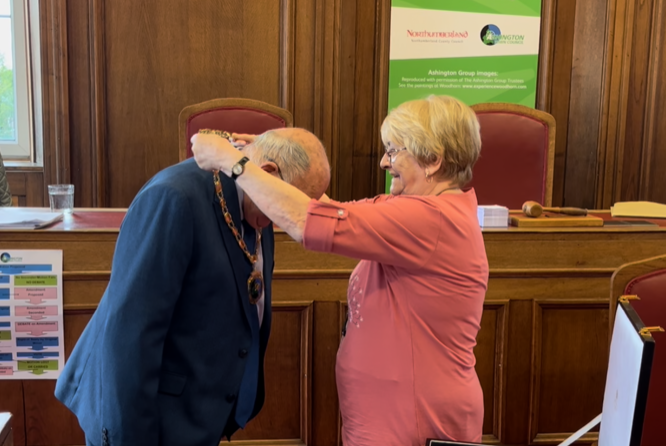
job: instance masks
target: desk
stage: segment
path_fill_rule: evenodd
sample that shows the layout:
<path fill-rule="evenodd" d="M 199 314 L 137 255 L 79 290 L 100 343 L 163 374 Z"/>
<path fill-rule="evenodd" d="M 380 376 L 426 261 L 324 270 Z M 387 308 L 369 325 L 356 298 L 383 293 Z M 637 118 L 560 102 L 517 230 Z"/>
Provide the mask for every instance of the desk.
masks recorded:
<path fill-rule="evenodd" d="M 478 373 L 484 390 L 485 405 L 484 440 L 511 444 L 556 444 L 601 412 L 609 341 L 608 322 L 610 278 L 616 267 L 625 263 L 666 253 L 666 227 L 631 226 L 602 228 L 531 229 L 515 228 L 483 231 L 490 268 L 490 280 L 476 352 Z M 279 445 L 304 444 L 323 446 L 339 444 L 339 423 L 334 374 L 335 356 L 346 309 L 347 280 L 356 262 L 339 256 L 307 252 L 284 233 L 276 233 L 273 331 L 267 354 L 267 399 L 263 412 L 233 440 L 273 439 Z M 68 354 L 97 306 L 109 278 L 113 250 L 124 211 L 78 211 L 71 217 L 44 231 L 0 231 L 0 249 L 63 249 L 64 257 L 65 335 Z M 53 381 L 0 381 L 0 410 L 14 413 L 15 444 L 19 445 L 83 445 L 83 436 L 74 417 L 53 398 Z M 585 438 L 588 444 L 596 438 L 593 433 Z"/>

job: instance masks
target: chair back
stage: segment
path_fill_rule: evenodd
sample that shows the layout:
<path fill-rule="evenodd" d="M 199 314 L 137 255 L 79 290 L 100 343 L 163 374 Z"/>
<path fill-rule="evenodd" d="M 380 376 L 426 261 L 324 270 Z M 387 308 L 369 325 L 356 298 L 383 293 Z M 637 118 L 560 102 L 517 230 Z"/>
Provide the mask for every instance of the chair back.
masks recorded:
<path fill-rule="evenodd" d="M 470 186 L 474 187 L 480 205 L 501 205 L 513 209 L 521 209 L 524 201 L 537 201 L 545 206 L 552 206 L 553 171 L 555 146 L 555 118 L 548 113 L 520 105 L 505 103 L 484 103 L 471 106 L 479 119 L 482 144 L 480 157 L 473 169 L 473 178 Z"/>
<path fill-rule="evenodd" d="M 646 326 L 660 326 L 666 328 L 666 255 L 626 264 L 617 269 L 611 280 L 611 308 L 610 322 L 612 326 L 615 315 L 614 310 L 620 295 L 636 295 L 640 300 L 631 301 L 633 307 Z M 652 379 L 649 386 L 641 446 L 656 446 L 664 444 L 663 433 L 663 420 L 666 420 L 666 408 L 663 403 L 666 399 L 666 378 L 666 333 L 654 333 L 656 344 L 652 368 Z"/>
<path fill-rule="evenodd" d="M 13 446 L 13 434 L 11 422 L 12 418 L 11 414 L 7 412 L 0 412 L 0 446 Z"/>
<path fill-rule="evenodd" d="M 293 126 L 293 116 L 288 110 L 260 101 L 248 99 L 234 98 L 215 99 L 185 107 L 179 115 L 179 162 L 192 156 L 190 138 L 201 129 L 210 129 L 226 131 L 234 133 L 260 134 L 269 130 Z"/>

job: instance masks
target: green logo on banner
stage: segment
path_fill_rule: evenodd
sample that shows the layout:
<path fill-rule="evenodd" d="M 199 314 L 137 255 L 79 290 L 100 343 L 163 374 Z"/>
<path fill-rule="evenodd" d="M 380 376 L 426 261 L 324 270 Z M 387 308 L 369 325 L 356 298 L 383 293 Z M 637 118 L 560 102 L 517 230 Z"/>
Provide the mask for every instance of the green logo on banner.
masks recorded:
<path fill-rule="evenodd" d="M 495 45 L 499 40 L 501 36 L 501 32 L 499 28 L 495 25 L 490 24 L 483 27 L 481 31 L 481 38 L 482 42 L 486 45 Z"/>

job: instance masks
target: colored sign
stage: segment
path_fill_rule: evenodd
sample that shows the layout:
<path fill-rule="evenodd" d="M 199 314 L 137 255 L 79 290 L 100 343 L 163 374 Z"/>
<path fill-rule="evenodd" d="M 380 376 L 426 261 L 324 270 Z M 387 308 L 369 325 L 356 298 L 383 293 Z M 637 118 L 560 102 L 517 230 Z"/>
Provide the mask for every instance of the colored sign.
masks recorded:
<path fill-rule="evenodd" d="M 426 98 L 430 95 L 447 95 L 455 97 L 468 105 L 490 102 L 505 102 L 534 107 L 536 102 L 536 89 L 540 32 L 541 0 L 392 0 L 388 104 L 390 110 L 407 101 Z M 391 180 L 388 175 L 387 190 Z"/>
<path fill-rule="evenodd" d="M 0 348 L 0 379 L 56 379 L 64 366 L 64 351 L 62 273 L 62 250 L 37 250 L 7 251 L 0 249 Z"/>

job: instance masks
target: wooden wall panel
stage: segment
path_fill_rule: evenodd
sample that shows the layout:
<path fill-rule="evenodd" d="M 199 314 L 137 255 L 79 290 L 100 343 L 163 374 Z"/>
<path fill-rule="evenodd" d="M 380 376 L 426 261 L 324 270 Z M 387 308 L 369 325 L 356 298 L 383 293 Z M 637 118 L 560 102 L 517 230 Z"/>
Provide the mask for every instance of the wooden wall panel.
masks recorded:
<path fill-rule="evenodd" d="M 94 169 L 93 112 L 93 99 L 91 92 L 93 81 L 91 74 L 93 58 L 91 43 L 90 20 L 91 10 L 89 1 L 71 1 L 67 3 L 68 27 L 68 88 L 71 93 L 69 104 L 70 124 L 69 133 L 70 137 L 71 179 L 75 187 L 75 206 L 91 206 L 98 205 L 94 180 Z"/>
<path fill-rule="evenodd" d="M 14 205 L 17 206 L 40 207 L 48 205 L 48 197 L 45 189 L 43 177 L 43 172 L 35 169 L 29 169 L 22 170 L 14 169 L 7 172 L 7 178 Z"/>
<path fill-rule="evenodd" d="M 85 444 L 85 439 L 76 417 L 63 406 L 54 396 L 55 381 L 51 380 L 24 381 L 27 445 L 46 445 Z M 83 311 L 67 311 L 64 318 L 65 354 L 67 359 L 71 353 L 78 339 L 92 316 L 94 309 Z M 52 428 L 57 425 L 57 429 Z"/>
<path fill-rule="evenodd" d="M 274 305 L 271 338 L 265 359 L 266 365 L 265 369 L 266 399 L 264 406 L 258 417 L 249 424 L 245 430 L 240 431 L 233 437 L 234 441 L 257 439 L 296 439 L 295 444 L 309 444 L 311 403 L 310 375 L 309 371 L 312 359 L 311 351 L 312 341 L 312 303 L 302 302 L 295 303 L 279 302 Z"/>
<path fill-rule="evenodd" d="M 14 446 L 26 446 L 25 424 L 23 381 L 4 380 L 0 382 L 0 394 L 3 398 L 0 398 L 0 412 L 10 412 L 12 415 L 12 426 L 14 434 Z"/>
<path fill-rule="evenodd" d="M 280 1 L 245 2 L 208 0 L 195 2 L 186 0 L 170 1 L 168 9 L 160 0 L 144 1 L 122 0 L 104 3 L 106 118 L 106 150 L 109 189 L 108 204 L 112 207 L 126 206 L 146 180 L 160 170 L 178 161 L 177 118 L 183 106 L 219 97 L 246 97 L 279 105 L 280 91 Z"/>
<path fill-rule="evenodd" d="M 598 379 L 604 376 L 607 368 L 609 339 L 608 300 L 567 302 L 563 300 L 539 300 L 535 301 L 535 358 L 533 375 L 537 380 L 534 391 L 532 409 L 532 425 L 530 431 L 530 441 L 537 442 L 544 439 L 562 441 L 572 433 L 582 427 L 581 420 L 591 420 L 601 412 L 603 394 L 605 379 Z"/>
<path fill-rule="evenodd" d="M 484 404 L 484 422 L 483 427 L 484 441 L 491 440 L 499 440 L 501 425 L 501 408 L 504 386 L 504 359 L 507 322 L 508 301 L 488 303 L 485 304 L 481 324 L 481 328 L 477 337 L 477 345 L 474 352 L 477 361 L 476 370 L 483 390 Z"/>
<path fill-rule="evenodd" d="M 566 142 L 567 147 L 565 176 L 566 180 L 563 202 L 568 206 L 595 208 L 595 193 L 597 170 L 599 128 L 600 124 L 602 101 L 602 77 L 605 54 L 602 48 L 604 47 L 607 23 L 598 19 L 606 14 L 607 0 L 576 0 L 571 71 L 570 96 Z M 557 139 L 561 139 L 558 131 Z"/>
<path fill-rule="evenodd" d="M 645 198 L 662 203 L 666 203 L 666 181 L 664 181 L 663 174 L 666 170 L 666 87 L 664 83 L 664 71 L 666 67 L 666 46 L 662 41 L 662 37 L 666 31 L 666 7 L 663 1 L 656 1 L 652 12 L 651 33 L 651 45 L 650 62 L 647 70 L 648 74 L 647 103 L 645 130 L 645 139 L 643 145 L 644 154 L 642 168 L 641 198 Z"/>
<path fill-rule="evenodd" d="M 238 96 L 259 99 L 292 110 L 296 125 L 313 131 L 323 140 L 332 162 L 332 179 L 328 194 L 341 201 L 371 196 L 384 190 L 384 175 L 378 165 L 382 150 L 378 129 L 387 111 L 390 0 L 266 0 L 243 2 L 236 0 L 170 0 L 168 8 L 159 0 L 56 0 L 40 3 L 44 131 L 43 184 L 71 181 L 77 186 L 76 206 L 127 206 L 138 190 L 155 172 L 177 161 L 177 115 L 183 106 L 217 97 Z M 553 204 L 607 208 L 617 200 L 646 199 L 666 202 L 666 190 L 658 175 L 666 166 L 666 146 L 663 83 L 659 81 L 664 65 L 664 51 L 658 36 L 663 34 L 665 16 L 663 2 L 656 0 L 543 0 L 541 51 L 537 107 L 555 115 L 557 126 Z"/>

